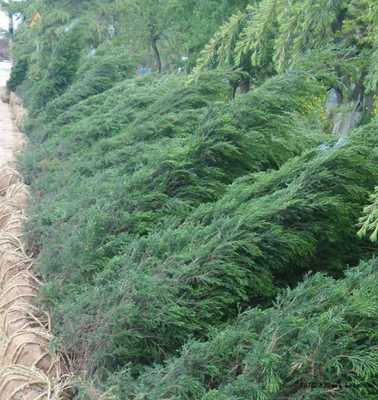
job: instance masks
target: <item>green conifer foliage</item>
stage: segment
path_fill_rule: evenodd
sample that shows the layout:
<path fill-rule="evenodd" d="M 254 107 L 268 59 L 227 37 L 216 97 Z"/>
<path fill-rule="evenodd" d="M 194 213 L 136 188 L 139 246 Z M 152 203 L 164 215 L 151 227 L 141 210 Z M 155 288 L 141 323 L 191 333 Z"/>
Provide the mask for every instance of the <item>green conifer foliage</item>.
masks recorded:
<path fill-rule="evenodd" d="M 252 400 L 295 399 L 318 400 L 341 399 L 351 400 L 360 399 L 375 399 L 377 391 L 378 359 L 376 349 L 378 345 L 376 332 L 378 318 L 377 259 L 361 264 L 358 268 L 348 271 L 345 278 L 338 281 L 320 274 L 309 277 L 295 289 L 287 291 L 278 297 L 274 307 L 264 310 L 256 308 L 241 315 L 235 323 L 214 333 L 208 342 L 192 341 L 185 346 L 179 357 L 169 360 L 165 366 L 147 370 L 136 383 L 126 372 L 118 374 L 116 381 L 120 382 L 112 389 L 121 398 L 133 398 L 137 394 L 148 400 L 172 399 L 179 400 L 189 399 L 198 400 Z"/>
<path fill-rule="evenodd" d="M 376 24 L 377 12 L 375 3 L 370 0 L 357 1 L 351 0 L 320 0 L 315 2 L 310 0 L 297 0 L 293 1 L 281 0 L 262 0 L 235 15 L 221 28 L 204 50 L 198 64 L 196 71 L 202 71 L 206 69 L 221 68 L 241 69 L 249 73 L 254 82 L 258 83 L 277 72 L 283 72 L 292 66 L 293 62 L 310 51 L 315 51 L 328 47 L 349 49 L 350 54 L 347 62 L 353 65 L 357 62 L 361 74 L 353 80 L 364 79 L 368 69 L 367 90 L 376 90 L 376 63 L 367 62 L 370 58 L 376 56 L 377 37 Z"/>
<path fill-rule="evenodd" d="M 100 188 L 92 195 L 98 198 L 101 192 L 109 192 L 83 213 L 91 198 L 79 196 L 76 215 L 72 215 L 74 204 L 63 192 L 55 199 L 50 197 L 38 206 L 45 210 L 37 214 L 53 217 L 52 206 L 61 208 L 62 215 L 54 216 L 53 225 L 59 224 L 57 229 L 49 229 L 41 259 L 51 286 L 46 293 L 51 302 L 62 304 L 55 324 L 68 349 L 73 352 L 78 349 L 88 355 L 90 368 L 115 368 L 131 361 L 135 373 L 143 364 L 161 360 L 178 349 L 191 336 L 206 337 L 211 329 L 233 319 L 240 310 L 271 301 L 282 287 L 296 284 L 308 271 L 325 271 L 339 277 L 346 265 L 356 264 L 359 259 L 374 249 L 356 238 L 355 228 L 361 209 L 378 178 L 376 166 L 378 154 L 370 149 L 377 149 L 376 125 L 371 125 L 356 133 L 349 144 L 336 144 L 315 149 L 285 164 L 276 172 L 247 175 L 233 183 L 218 202 L 203 205 L 190 213 L 177 198 L 166 199 L 167 215 L 164 208 L 154 217 L 149 205 L 159 204 L 158 193 L 142 194 L 130 189 L 124 198 L 114 202 L 110 190 L 122 191 L 122 180 L 112 170 L 88 179 L 88 189 L 96 183 Z M 129 204 L 136 207 L 127 214 L 117 214 L 119 210 L 126 211 Z M 72 193 L 79 180 L 76 176 L 68 193 Z M 76 225 L 85 227 L 84 231 L 72 233 Z M 46 223 L 37 219 L 32 222 L 46 228 Z M 65 240 L 65 251 L 60 250 L 60 243 Z M 107 338 L 100 348 L 97 341 Z M 125 225 L 122 235 L 116 232 Z M 138 206 L 137 199 L 144 199 Z"/>
<path fill-rule="evenodd" d="M 375 192 L 371 196 L 371 204 L 364 208 L 364 216 L 360 220 L 361 228 L 358 233 L 359 236 L 362 237 L 370 234 L 370 240 L 374 242 L 378 240 L 378 187 L 376 187 Z"/>
<path fill-rule="evenodd" d="M 378 120 L 374 106 L 378 77 L 374 60 L 377 55 L 377 9 L 376 0 L 252 0 L 246 9 L 244 0 L 223 0 L 219 9 L 217 0 L 172 0 L 164 3 L 165 14 L 158 15 L 160 2 L 113 1 L 33 0 L 18 3 L 24 19 L 14 39 L 14 53 L 18 60 L 8 86 L 23 95 L 30 112 L 25 124 L 29 144 L 19 163 L 32 193 L 25 232 L 31 254 L 35 255 L 37 273 L 45 282 L 40 300 L 51 312 L 56 344 L 71 357 L 74 373 L 85 381 L 76 393 L 77 399 L 92 398 L 179 400 L 375 399 L 377 391 L 377 309 L 376 261 L 358 264 L 376 254 L 378 162 Z M 344 105 L 353 100 L 357 113 L 365 114 L 359 128 L 340 138 L 330 135 L 328 89 L 333 88 Z M 176 74 L 138 74 L 146 52 L 145 33 L 158 28 L 157 43 L 164 62 L 171 54 Z M 203 53 L 194 75 L 186 76 L 182 67 L 186 55 L 190 64 L 196 57 L 196 43 L 214 30 L 214 21 L 223 21 L 233 10 L 239 10 L 215 35 Z M 252 90 L 237 97 L 237 87 L 252 82 Z M 37 24 L 29 24 L 36 11 L 42 15 Z M 198 31 L 184 32 L 192 22 Z M 150 27 L 139 22 L 149 20 L 158 25 Z"/>

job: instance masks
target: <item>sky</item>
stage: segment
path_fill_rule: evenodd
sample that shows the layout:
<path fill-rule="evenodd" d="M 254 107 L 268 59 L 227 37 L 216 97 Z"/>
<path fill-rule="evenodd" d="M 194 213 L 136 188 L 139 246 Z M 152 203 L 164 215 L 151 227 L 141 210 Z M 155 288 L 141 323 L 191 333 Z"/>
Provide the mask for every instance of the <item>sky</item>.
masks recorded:
<path fill-rule="evenodd" d="M 8 29 L 8 18 L 6 14 L 4 12 L 0 11 L 0 29 Z"/>

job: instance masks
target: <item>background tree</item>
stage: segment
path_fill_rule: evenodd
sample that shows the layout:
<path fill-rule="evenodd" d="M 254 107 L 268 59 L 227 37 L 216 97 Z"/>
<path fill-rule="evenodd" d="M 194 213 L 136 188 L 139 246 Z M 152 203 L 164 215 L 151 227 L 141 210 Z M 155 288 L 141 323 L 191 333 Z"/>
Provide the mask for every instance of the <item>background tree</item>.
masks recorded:
<path fill-rule="evenodd" d="M 19 0 L 2 0 L 0 3 L 0 7 L 8 14 L 9 20 L 9 27 L 8 31 L 11 38 L 14 34 L 14 19 L 15 15 L 19 13 L 22 8 L 25 7 L 25 1 Z"/>

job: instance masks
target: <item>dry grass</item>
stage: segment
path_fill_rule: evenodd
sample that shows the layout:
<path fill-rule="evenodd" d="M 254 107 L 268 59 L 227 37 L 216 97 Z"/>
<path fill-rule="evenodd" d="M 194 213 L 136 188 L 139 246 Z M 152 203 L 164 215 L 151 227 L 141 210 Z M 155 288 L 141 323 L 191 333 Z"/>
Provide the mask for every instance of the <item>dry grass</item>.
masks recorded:
<path fill-rule="evenodd" d="M 27 115 L 27 113 L 24 107 L 23 106 L 21 99 L 13 93 L 11 93 L 8 97 L 8 101 L 11 109 L 15 125 L 20 129 L 22 129 L 23 125 L 23 123 Z M 7 98 L 5 95 L 4 99 L 6 100 Z"/>
<path fill-rule="evenodd" d="M 69 398 L 71 376 L 65 372 L 69 370 L 61 354 L 52 354 L 49 350 L 49 344 L 52 338 L 50 317 L 47 312 L 41 309 L 36 301 L 41 283 L 33 274 L 32 270 L 33 262 L 32 258 L 28 255 L 22 240 L 22 226 L 25 219 L 24 211 L 28 201 L 28 192 L 19 173 L 12 168 L 7 166 L 0 169 L 0 335 L 2 339 L 0 343 L 0 389 L 1 399 L 8 400 L 64 400 Z"/>

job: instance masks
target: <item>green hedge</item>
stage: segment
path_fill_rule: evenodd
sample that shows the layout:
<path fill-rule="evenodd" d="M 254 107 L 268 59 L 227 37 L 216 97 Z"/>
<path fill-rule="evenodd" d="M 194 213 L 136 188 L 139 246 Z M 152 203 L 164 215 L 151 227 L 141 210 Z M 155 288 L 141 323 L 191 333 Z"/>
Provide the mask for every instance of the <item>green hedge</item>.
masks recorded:
<path fill-rule="evenodd" d="M 17 31 L 13 47 L 18 58 L 8 86 L 24 95 L 30 114 L 25 124 L 28 146 L 20 161 L 22 172 L 32 192 L 25 233 L 29 248 L 36 258 L 35 272 L 45 281 L 40 299 L 51 312 L 55 336 L 54 347 L 64 349 L 83 384 L 78 385 L 76 399 L 113 398 L 123 400 L 192 400 L 377 399 L 377 261 L 362 262 L 378 252 L 376 243 L 356 235 L 376 237 L 374 198 L 368 200 L 378 181 L 378 121 L 373 114 L 373 97 L 366 97 L 363 87 L 364 68 L 357 53 L 366 54 L 340 42 L 337 49 L 320 46 L 315 52 L 302 50 L 287 70 L 272 78 L 254 82 L 247 95 L 233 90 L 244 74 L 240 70 L 208 72 L 189 77 L 180 73 L 136 78 L 138 51 L 126 50 L 120 32 L 109 32 L 116 9 L 107 14 L 113 4 L 92 5 L 74 2 L 43 1 L 41 19 L 31 27 L 28 21 L 40 4 L 21 4 L 26 20 Z M 346 96 L 360 91 L 368 117 L 348 137 L 336 138 L 330 134 L 332 121 L 325 111 L 329 87 L 338 88 Z M 230 32 L 230 47 L 237 32 Z"/>
<path fill-rule="evenodd" d="M 81 83 L 74 84 L 60 97 L 50 102 L 46 109 L 63 111 L 53 120 L 43 112 L 31 117 L 27 126 L 30 142 L 23 161 L 23 172 L 34 193 L 28 227 L 29 244 L 39 255 L 39 270 L 47 281 L 44 301 L 53 308 L 54 325 L 68 350 L 84 354 L 91 370 L 112 369 L 134 360 L 136 370 L 152 361 L 161 360 L 177 349 L 192 335 L 206 336 L 210 326 L 234 318 L 238 309 L 262 300 L 269 301 L 287 277 L 277 284 L 272 282 L 272 270 L 287 258 L 293 258 L 302 251 L 287 247 L 282 258 L 264 269 L 251 267 L 253 258 L 264 249 L 258 243 L 244 244 L 260 233 L 254 229 L 262 218 L 240 222 L 239 211 L 232 211 L 228 218 L 206 223 L 201 222 L 222 206 L 222 196 L 234 198 L 232 183 L 241 177 L 260 171 L 276 169 L 308 148 L 316 147 L 325 139 L 322 131 L 324 123 L 319 117 L 326 91 L 315 79 L 299 73 L 291 73 L 273 79 L 251 93 L 231 102 L 228 79 L 223 74 L 211 73 L 189 83 L 181 77 L 148 78 L 140 80 L 126 80 L 103 92 L 86 96 L 80 102 Z M 207 285 L 201 286 L 201 267 L 214 268 L 212 258 L 218 242 L 221 261 L 209 283 L 208 297 L 203 295 Z M 279 236 L 283 228 L 279 225 L 272 227 L 272 236 Z M 308 239 L 297 235 L 301 246 L 307 246 Z M 242 250 L 228 243 L 229 239 L 246 247 Z M 176 295 L 182 298 L 182 304 L 173 304 Z M 301 273 L 309 269 L 310 255 Z M 125 281 L 131 287 L 123 297 Z M 229 299 L 224 299 L 224 290 L 230 290 Z M 88 77 L 98 70 L 88 68 Z"/>
<path fill-rule="evenodd" d="M 247 176 L 235 182 L 218 202 L 201 206 L 185 218 L 172 207 L 168 208 L 167 216 L 146 235 L 132 239 L 126 232 L 123 242 L 120 236 L 115 235 L 105 242 L 105 234 L 110 231 L 118 209 L 125 210 L 125 206 L 110 208 L 105 196 L 91 208 L 83 219 L 75 217 L 69 225 L 59 224 L 60 234 L 47 240 L 41 264 L 49 267 L 50 288 L 47 294 L 52 302 L 58 302 L 60 319 L 55 323 L 68 348 L 89 352 L 93 357 L 88 364 L 95 368 L 116 368 L 129 362 L 137 369 L 139 365 L 162 360 L 182 346 L 189 337 L 206 337 L 211 329 L 235 318 L 240 310 L 270 302 L 282 287 L 295 284 L 309 271 L 325 271 L 339 277 L 346 266 L 357 264 L 360 258 L 372 252 L 375 247 L 356 238 L 356 223 L 369 194 L 378 178 L 377 163 L 377 140 L 374 126 L 356 133 L 348 145 L 331 147 L 327 150 L 315 150 L 286 164 L 277 172 Z M 107 251 L 120 245 L 120 253 L 106 262 Z M 78 226 L 85 227 L 82 232 L 72 232 L 73 220 Z M 131 226 L 137 217 L 130 213 L 125 221 Z M 65 267 L 69 256 L 74 264 L 71 268 Z M 58 253 L 61 240 L 65 240 L 65 248 Z"/>

